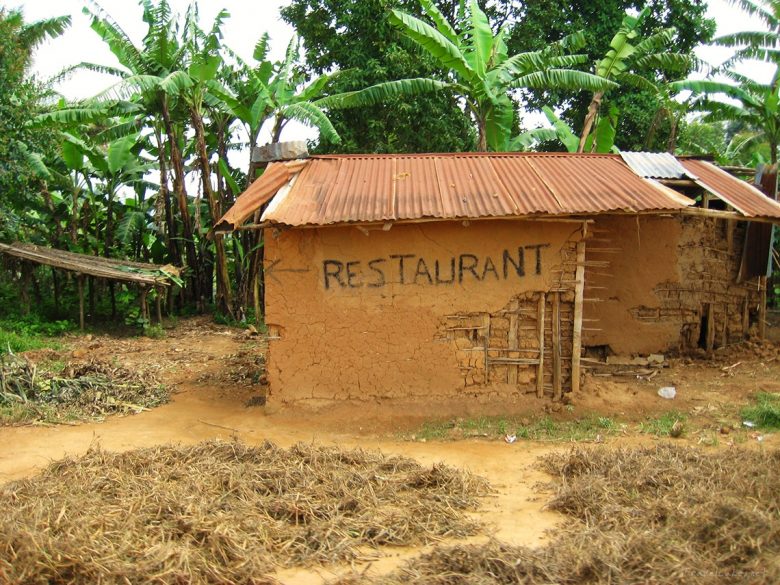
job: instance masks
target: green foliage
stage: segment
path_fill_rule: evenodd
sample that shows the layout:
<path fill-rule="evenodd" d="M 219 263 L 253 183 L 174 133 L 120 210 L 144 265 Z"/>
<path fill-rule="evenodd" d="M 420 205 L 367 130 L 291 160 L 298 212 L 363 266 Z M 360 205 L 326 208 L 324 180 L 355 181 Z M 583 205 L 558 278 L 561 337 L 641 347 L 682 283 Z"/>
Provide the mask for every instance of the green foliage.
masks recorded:
<path fill-rule="evenodd" d="M 514 435 L 519 439 L 539 441 L 586 441 L 611 435 L 620 431 L 620 425 L 611 418 L 592 415 L 572 420 L 557 421 L 548 416 L 530 419 L 526 418 L 485 416 L 476 418 L 458 419 L 436 422 L 426 422 L 409 436 L 415 440 L 437 440 L 458 439 L 466 437 L 482 437 L 502 439 L 507 435 Z"/>
<path fill-rule="evenodd" d="M 351 107 L 355 105 L 376 103 L 378 97 L 389 91 L 390 95 L 417 94 L 422 91 L 446 89 L 465 102 L 467 112 L 475 124 L 478 132 L 477 150 L 507 151 L 514 129 L 515 107 L 510 97 L 512 91 L 524 88 L 602 91 L 617 86 L 613 82 L 591 74 L 568 68 L 584 61 L 584 56 L 567 54 L 582 45 L 584 35 L 576 33 L 550 44 L 542 50 L 509 55 L 506 44 L 509 28 L 503 27 L 494 35 L 486 15 L 475 0 L 470 0 L 468 7 L 463 3 L 457 19 L 450 24 L 431 2 L 423 2 L 424 11 L 435 27 L 416 17 L 398 10 L 391 10 L 389 22 L 429 54 L 444 69 L 446 82 L 425 84 L 423 79 L 409 79 L 382 83 L 361 91 L 349 93 L 347 102 L 339 102 L 336 95 L 329 103 L 331 107 Z"/>
<path fill-rule="evenodd" d="M 400 37 L 385 17 L 391 8 L 399 8 L 418 16 L 422 14 L 418 0 L 369 0 L 358 2 L 347 0 L 294 0 L 281 10 L 282 19 L 294 26 L 305 45 L 305 70 L 308 75 L 318 75 L 336 68 L 342 71 L 329 85 L 330 95 L 366 88 L 388 80 L 426 78 L 442 74 L 434 60 Z M 344 152 L 348 153 L 439 152 L 472 150 L 474 146 L 474 134 L 469 122 L 463 115 L 454 97 L 439 92 L 405 97 L 398 97 L 347 111 L 336 110 L 329 112 L 329 117 L 342 140 L 339 145 L 323 137 L 315 150 L 319 152 Z"/>
<path fill-rule="evenodd" d="M 611 48 L 611 42 L 628 10 L 635 14 L 647 7 L 649 13 L 639 28 L 640 37 L 644 38 L 660 30 L 675 28 L 673 50 L 681 54 L 688 54 L 695 47 L 712 39 L 715 29 L 715 21 L 706 18 L 707 4 L 705 0 L 608 0 L 596 3 L 585 0 L 551 0 L 544 2 L 513 4 L 508 11 L 509 19 L 516 20 L 508 43 L 509 51 L 525 51 L 542 48 L 555 39 L 581 29 L 585 36 L 584 51 L 588 56 L 588 62 L 593 63 L 605 57 Z M 614 105 L 620 113 L 616 135 L 616 145 L 622 150 L 648 150 L 647 139 L 659 108 L 663 106 L 661 97 L 654 90 L 613 91 L 604 102 L 604 106 Z M 581 128 L 588 109 L 591 95 L 575 95 L 554 91 L 532 91 L 525 94 L 528 106 L 535 109 L 547 104 L 561 112 L 561 117 L 573 128 Z M 640 63 L 634 72 L 657 85 L 668 81 L 669 77 L 658 70 L 658 62 Z M 655 131 L 653 148 L 665 149 L 672 127 L 667 121 Z M 686 68 L 674 71 L 671 79 L 680 79 L 692 71 L 696 63 L 690 62 Z"/>
<path fill-rule="evenodd" d="M 55 339 L 76 328 L 71 321 L 63 320 L 48 321 L 36 314 L 31 314 L 23 317 L 7 317 L 0 319 L 0 350 L 5 352 L 9 350 L 15 353 L 44 348 L 58 348 L 61 344 Z"/>
<path fill-rule="evenodd" d="M 746 407 L 741 410 L 741 415 L 743 419 L 755 423 L 759 428 L 770 429 L 780 429 L 780 394 L 776 393 L 760 392 L 755 397 L 755 404 Z"/>
<path fill-rule="evenodd" d="M 677 411 L 669 411 L 656 418 L 652 418 L 642 422 L 639 428 L 640 432 L 660 436 L 672 436 L 674 424 L 684 425 L 687 419 L 686 415 Z"/>

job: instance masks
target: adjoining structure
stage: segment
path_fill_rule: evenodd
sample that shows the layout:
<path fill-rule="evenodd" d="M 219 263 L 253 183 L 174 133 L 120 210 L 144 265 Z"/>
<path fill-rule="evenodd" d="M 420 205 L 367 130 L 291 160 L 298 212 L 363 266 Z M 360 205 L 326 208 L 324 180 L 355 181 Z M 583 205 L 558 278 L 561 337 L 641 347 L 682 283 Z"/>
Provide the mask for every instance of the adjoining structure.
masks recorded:
<path fill-rule="evenodd" d="M 15 242 L 11 244 L 0 244 L 0 254 L 19 260 L 23 265 L 23 272 L 33 264 L 44 265 L 74 273 L 78 284 L 80 328 L 84 330 L 84 279 L 86 275 L 111 281 L 137 285 L 139 289 L 141 316 L 148 320 L 149 316 L 146 299 L 149 291 L 154 288 L 159 292 L 179 279 L 180 269 L 171 265 L 156 265 L 76 253 L 27 243 Z M 158 293 L 156 300 L 158 323 L 162 320 L 160 303 L 161 295 Z"/>
<path fill-rule="evenodd" d="M 624 156 L 551 153 L 320 156 L 271 164 L 218 223 L 217 230 L 265 229 L 266 318 L 272 341 L 268 366 L 271 405 L 319 406 L 337 401 L 500 398 L 530 393 L 556 398 L 580 386 L 584 354 L 637 354 L 715 346 L 745 338 L 765 304 L 766 251 L 750 243 L 748 224 L 780 221 L 780 206 L 753 187 L 706 162 L 643 153 Z M 748 257 L 763 252 L 763 271 L 748 270 Z M 266 203 L 260 224 L 241 225 Z"/>

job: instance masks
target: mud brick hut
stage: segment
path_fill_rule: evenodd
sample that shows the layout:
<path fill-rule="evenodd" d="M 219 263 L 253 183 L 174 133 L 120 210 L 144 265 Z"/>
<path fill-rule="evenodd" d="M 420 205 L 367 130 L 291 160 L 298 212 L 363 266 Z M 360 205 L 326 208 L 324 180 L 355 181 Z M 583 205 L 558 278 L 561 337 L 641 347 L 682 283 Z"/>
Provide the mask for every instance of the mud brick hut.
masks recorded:
<path fill-rule="evenodd" d="M 707 162 L 659 154 L 603 155 L 549 153 L 320 156 L 271 164 L 218 223 L 217 230 L 264 229 L 265 245 L 266 320 L 271 333 L 269 405 L 321 406 L 335 401 L 497 399 L 529 393 L 556 398 L 579 386 L 588 358 L 710 348 L 743 339 L 761 317 L 768 253 L 767 227 L 780 220 L 780 205 L 752 186 Z M 258 223 L 242 225 L 264 208 Z"/>

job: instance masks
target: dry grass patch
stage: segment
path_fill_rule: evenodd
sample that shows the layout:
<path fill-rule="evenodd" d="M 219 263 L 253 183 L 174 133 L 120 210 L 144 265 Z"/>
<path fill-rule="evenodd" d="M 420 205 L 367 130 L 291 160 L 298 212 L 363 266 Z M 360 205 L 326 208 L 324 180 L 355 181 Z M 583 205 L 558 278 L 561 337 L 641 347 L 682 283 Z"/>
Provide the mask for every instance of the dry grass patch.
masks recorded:
<path fill-rule="evenodd" d="M 37 477 L 5 485 L 0 493 L 0 582 L 12 583 L 268 583 L 275 568 L 332 563 L 360 558 L 362 546 L 423 544 L 444 537 L 461 537 L 475 533 L 479 526 L 462 513 L 477 506 L 478 497 L 489 492 L 485 480 L 439 464 L 426 468 L 407 458 L 385 456 L 377 452 L 298 445 L 285 450 L 268 443 L 256 448 L 236 442 L 211 441 L 188 447 L 165 446 L 116 454 L 92 448 L 85 456 L 53 463 Z"/>
<path fill-rule="evenodd" d="M 108 415 L 134 413 L 168 402 L 170 393 L 151 372 L 127 367 L 105 360 L 91 359 L 84 361 L 74 361 L 64 364 L 61 372 L 52 372 L 40 368 L 27 358 L 9 354 L 0 354 L 0 424 L 13 424 L 39 421 L 53 423 L 84 419 L 100 419 Z"/>
<path fill-rule="evenodd" d="M 709 454 L 693 448 L 661 446 L 643 449 L 574 449 L 566 454 L 551 455 L 541 459 L 544 469 L 559 481 L 558 493 L 549 506 L 573 519 L 547 546 L 539 549 L 514 547 L 495 542 L 486 545 L 437 548 L 395 573 L 376 581 L 383 583 L 467 584 L 472 585 L 503 583 L 547 584 L 720 584 L 725 583 L 780 584 L 780 451 L 769 452 L 737 450 Z"/>

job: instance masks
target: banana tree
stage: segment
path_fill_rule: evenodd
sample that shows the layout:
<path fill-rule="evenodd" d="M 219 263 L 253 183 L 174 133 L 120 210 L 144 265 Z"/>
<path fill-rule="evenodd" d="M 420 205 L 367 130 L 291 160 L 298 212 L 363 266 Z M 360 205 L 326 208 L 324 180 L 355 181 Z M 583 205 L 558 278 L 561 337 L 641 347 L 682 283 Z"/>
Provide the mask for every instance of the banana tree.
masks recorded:
<path fill-rule="evenodd" d="M 235 54 L 236 68 L 227 75 L 224 84 L 214 80 L 209 83 L 209 92 L 217 102 L 243 125 L 247 135 L 250 154 L 250 160 L 247 172 L 248 182 L 253 181 L 257 170 L 251 159 L 251 151 L 258 143 L 260 132 L 266 122 L 272 119 L 271 142 L 278 142 L 287 123 L 293 120 L 317 129 L 324 138 L 334 143 L 340 143 L 340 137 L 322 108 L 315 104 L 315 100 L 321 98 L 327 85 L 338 73 L 322 75 L 305 84 L 304 77 L 295 69 L 301 53 L 297 37 L 293 36 L 289 44 L 283 61 L 274 63 L 268 59 L 269 38 L 266 32 L 260 39 L 254 49 L 253 58 L 255 62 L 252 66 Z"/>
<path fill-rule="evenodd" d="M 680 91 L 689 90 L 704 97 L 698 104 L 697 109 L 707 112 L 703 121 L 740 121 L 750 128 L 754 128 L 763 135 L 770 147 L 770 162 L 776 165 L 778 158 L 778 147 L 780 140 L 780 66 L 778 66 L 769 84 L 763 84 L 730 70 L 721 73 L 740 85 L 736 85 L 708 80 L 687 80 L 669 84 L 672 88 Z M 710 99 L 717 94 L 738 102 L 732 103 Z"/>
<path fill-rule="evenodd" d="M 463 100 L 467 112 L 478 128 L 478 150 L 502 151 L 509 147 L 515 111 L 512 94 L 519 89 L 561 89 L 599 91 L 617 87 L 616 83 L 598 76 L 570 68 L 586 61 L 586 55 L 568 53 L 584 46 L 584 35 L 579 33 L 566 37 L 542 50 L 509 55 L 506 43 L 510 28 L 505 26 L 495 35 L 487 18 L 476 0 L 461 1 L 455 23 L 450 23 L 431 0 L 420 0 L 421 5 L 432 24 L 400 11 L 392 10 L 388 17 L 391 24 L 433 57 L 446 72 L 444 80 L 424 78 L 399 80 L 379 84 L 363 90 L 328 97 L 315 103 L 323 107 L 340 108 L 375 104 L 391 97 L 417 94 L 434 91 L 448 91 Z"/>
<path fill-rule="evenodd" d="M 197 13 L 193 12 L 188 20 L 188 34 L 186 39 L 191 60 L 188 71 L 190 81 L 181 95 L 188 108 L 191 123 L 194 130 L 196 155 L 199 162 L 202 191 L 206 196 L 212 223 L 222 216 L 221 202 L 212 188 L 212 178 L 210 156 L 207 148 L 204 121 L 204 101 L 209 83 L 215 80 L 219 69 L 223 62 L 220 50 L 222 33 L 221 28 L 224 20 L 229 14 L 223 9 L 215 18 L 212 28 L 207 34 L 196 25 Z M 232 317 L 232 293 L 224 241 L 222 234 L 215 234 L 213 240 L 216 253 L 216 304 L 218 312 Z"/>
<path fill-rule="evenodd" d="M 527 151 L 544 142 L 558 141 L 566 148 L 567 152 L 576 152 L 578 147 L 579 137 L 567 123 L 563 120 L 548 106 L 543 106 L 542 111 L 552 127 L 548 128 L 540 127 L 522 133 L 511 140 L 509 150 L 514 151 Z"/>
<path fill-rule="evenodd" d="M 721 36 L 714 39 L 713 44 L 737 49 L 731 57 L 720 66 L 727 69 L 740 62 L 747 60 L 759 60 L 774 63 L 780 62 L 780 0 L 729 0 L 729 3 L 738 7 L 765 25 L 766 30 L 756 31 L 742 31 Z"/>
<path fill-rule="evenodd" d="M 640 29 L 643 22 L 650 12 L 648 7 L 635 16 L 628 14 L 624 17 L 620 28 L 611 41 L 609 52 L 596 64 L 595 73 L 600 77 L 614 81 L 621 85 L 658 94 L 661 90 L 657 82 L 648 75 L 643 75 L 638 72 L 649 68 L 653 71 L 683 71 L 691 64 L 692 56 L 668 51 L 669 45 L 673 42 L 676 32 L 676 28 L 667 28 L 640 40 Z M 616 110 L 610 109 L 609 115 L 598 121 L 606 90 L 599 90 L 594 92 L 585 118 L 578 146 L 578 153 L 587 150 L 598 152 L 609 152 L 613 145 L 616 128 Z M 614 125 L 608 120 L 614 120 Z"/>
<path fill-rule="evenodd" d="M 167 199 L 168 170 L 172 171 L 174 195 L 182 228 L 187 263 L 192 277 L 190 282 L 192 297 L 197 300 L 201 297 L 202 267 L 195 243 L 195 237 L 186 188 L 186 173 L 182 146 L 187 130 L 179 116 L 178 105 L 181 94 L 190 87 L 192 81 L 187 71 L 188 61 L 187 46 L 180 39 L 182 26 L 174 15 L 167 0 L 159 0 L 156 5 L 150 0 L 141 0 L 147 30 L 141 45 L 137 46 L 117 22 L 96 3 L 90 0 L 89 5 L 82 10 L 89 17 L 91 27 L 108 46 L 121 66 L 113 67 L 91 63 L 80 63 L 77 67 L 117 76 L 120 80 L 97 97 L 97 101 L 117 101 L 134 103 L 140 106 L 142 123 L 149 125 L 156 140 L 155 150 L 158 155 L 161 191 Z M 174 261 L 179 261 L 178 230 L 171 213 L 167 233 Z M 193 18 L 192 6 L 185 17 L 185 23 Z"/>

